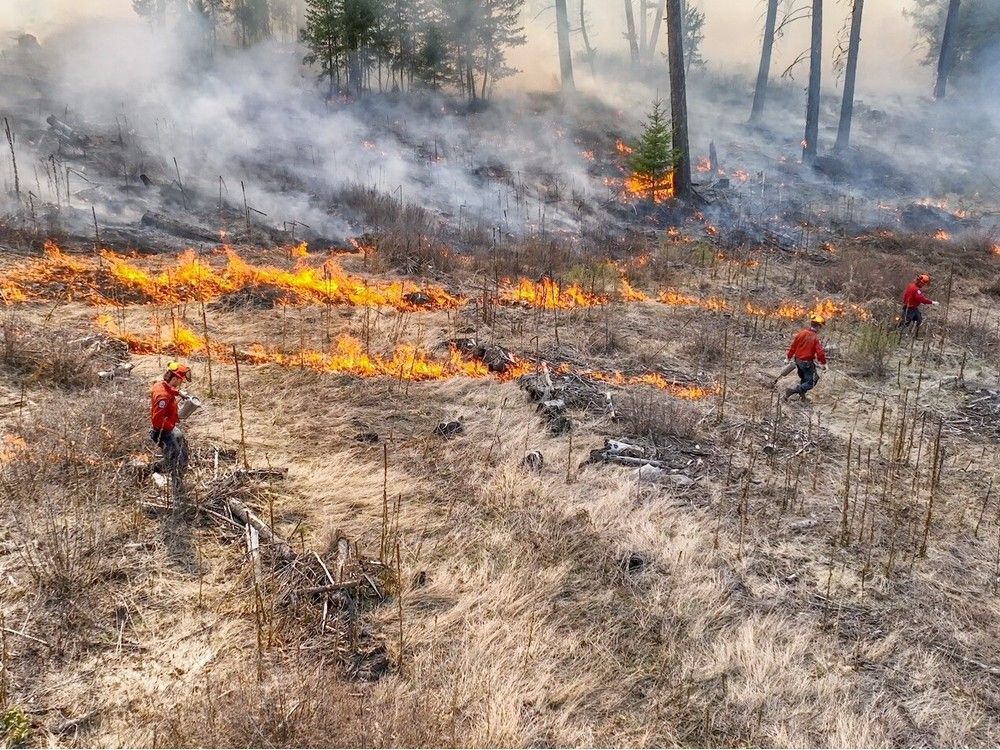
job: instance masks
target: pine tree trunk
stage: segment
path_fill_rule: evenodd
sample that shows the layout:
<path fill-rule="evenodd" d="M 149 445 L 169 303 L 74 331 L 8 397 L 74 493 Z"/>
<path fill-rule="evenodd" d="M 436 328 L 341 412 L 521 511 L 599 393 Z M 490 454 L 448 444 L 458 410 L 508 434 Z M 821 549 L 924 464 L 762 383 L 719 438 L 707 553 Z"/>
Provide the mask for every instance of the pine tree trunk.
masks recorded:
<path fill-rule="evenodd" d="M 665 4 L 666 0 L 660 0 L 657 10 L 657 14 L 654 20 L 653 26 L 647 51 L 647 56 L 651 61 L 654 57 L 659 38 L 662 21 L 665 11 Z"/>
<path fill-rule="evenodd" d="M 960 8 L 960 0 L 950 0 L 948 8 L 939 57 L 934 95 L 937 100 L 944 99 L 946 95 L 948 79 L 954 64 L 955 38 Z"/>
<path fill-rule="evenodd" d="M 354 49 L 349 54 L 349 85 L 356 95 L 361 95 L 364 83 L 361 74 L 360 57 L 360 50 Z"/>
<path fill-rule="evenodd" d="M 673 147 L 677 155 L 674 179 L 676 195 L 681 198 L 689 197 L 692 189 L 686 94 L 686 75 L 684 63 L 683 36 L 683 24 L 681 0 L 667 0 L 666 6 L 671 105 Z"/>
<path fill-rule="evenodd" d="M 858 60 L 861 37 L 861 31 L 864 0 L 853 0 L 852 19 L 846 67 L 842 106 L 835 150 L 843 151 L 849 148 L 853 113 Z"/>
<path fill-rule="evenodd" d="M 570 92 L 576 90 L 573 76 L 572 53 L 570 45 L 569 19 L 567 5 L 567 0 L 555 0 L 555 4 L 557 20 L 557 32 L 561 74 L 561 84 L 563 92 Z"/>
<path fill-rule="evenodd" d="M 768 0 L 768 1 L 760 63 L 755 88 L 750 122 L 754 123 L 759 121 L 764 111 L 766 100 L 774 41 L 778 6 L 778 0 Z"/>
<path fill-rule="evenodd" d="M 640 59 L 645 60 L 648 39 L 647 34 L 647 25 L 648 21 L 647 6 L 647 0 L 639 0 L 639 8 L 640 12 L 639 23 L 639 49 Z"/>
<path fill-rule="evenodd" d="M 822 22 L 823 0 L 812 0 L 812 31 L 811 35 L 809 84 L 807 102 L 806 125 L 803 147 L 803 163 L 811 165 L 816 158 L 818 143 L 821 84 L 822 49 Z"/>
<path fill-rule="evenodd" d="M 580 4 L 579 8 L 580 12 L 581 33 L 585 48 L 588 63 L 591 73 L 592 78 L 596 78 L 595 57 L 596 57 L 595 50 L 591 47 L 586 23 L 585 0 L 580 0 Z"/>
<path fill-rule="evenodd" d="M 639 63 L 639 53 L 632 0 L 624 0 L 626 19 L 626 35 L 629 42 L 631 61 L 634 68 Z"/>

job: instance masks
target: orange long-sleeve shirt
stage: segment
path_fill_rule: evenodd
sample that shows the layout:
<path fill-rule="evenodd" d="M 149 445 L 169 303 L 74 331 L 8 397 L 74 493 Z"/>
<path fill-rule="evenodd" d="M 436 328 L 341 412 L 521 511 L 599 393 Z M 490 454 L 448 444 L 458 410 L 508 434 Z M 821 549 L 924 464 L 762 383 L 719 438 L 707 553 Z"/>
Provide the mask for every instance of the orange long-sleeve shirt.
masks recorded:
<path fill-rule="evenodd" d="M 911 282 L 905 291 L 902 300 L 904 306 L 909 309 L 915 309 L 922 305 L 927 305 L 932 304 L 932 299 L 923 293 L 916 282 Z"/>
<path fill-rule="evenodd" d="M 151 424 L 154 429 L 167 432 L 174 429 L 178 422 L 178 413 L 177 396 L 181 392 L 161 380 L 151 388 Z"/>
<path fill-rule="evenodd" d="M 787 357 L 808 361 L 816 360 L 822 365 L 826 365 L 826 357 L 825 352 L 818 335 L 812 328 L 805 328 L 798 333 L 794 338 L 787 352 Z"/>

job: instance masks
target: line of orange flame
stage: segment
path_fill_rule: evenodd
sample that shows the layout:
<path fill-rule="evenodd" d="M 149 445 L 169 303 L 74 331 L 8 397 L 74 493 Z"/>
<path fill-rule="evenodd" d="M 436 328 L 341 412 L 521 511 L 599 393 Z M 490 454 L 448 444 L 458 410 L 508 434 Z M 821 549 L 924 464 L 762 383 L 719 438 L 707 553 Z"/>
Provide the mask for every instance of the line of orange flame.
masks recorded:
<path fill-rule="evenodd" d="M 612 295 L 588 291 L 578 284 L 562 285 L 547 277 L 537 281 L 522 279 L 515 285 L 509 287 L 501 292 L 500 301 L 509 304 L 518 304 L 551 310 L 598 306 L 612 302 Z M 618 268 L 619 278 L 619 287 L 616 295 L 617 299 L 626 302 L 641 302 L 649 299 L 647 294 L 634 288 L 628 280 L 623 269 Z"/>
<path fill-rule="evenodd" d="M 610 300 L 607 296 L 595 294 L 587 291 L 577 284 L 561 285 L 548 277 L 535 281 L 521 279 L 517 284 L 502 291 L 500 297 L 501 303 L 518 304 L 546 309 L 567 309 L 605 304 Z"/>
<path fill-rule="evenodd" d="M 53 299 L 79 300 L 96 305 L 131 303 L 175 304 L 183 302 L 215 300 L 226 294 L 257 287 L 277 288 L 287 304 L 346 304 L 358 306 L 388 306 L 403 310 L 459 307 L 465 299 L 434 287 L 420 287 L 410 282 L 373 283 L 348 274 L 332 259 L 317 268 L 304 264 L 308 252 L 304 244 L 293 249 L 291 254 L 298 259 L 293 270 L 251 264 L 230 248 L 225 248 L 226 265 L 218 270 L 201 259 L 191 249 L 182 253 L 172 267 L 160 273 L 152 273 L 137 266 L 124 257 L 107 251 L 102 253 L 99 264 L 69 256 L 52 243 L 46 243 L 44 258 L 15 267 L 0 278 L 0 293 L 6 303 Z"/>
<path fill-rule="evenodd" d="M 455 347 L 450 348 L 447 358 L 436 358 L 430 353 L 411 345 L 400 345 L 388 356 L 369 354 L 360 340 L 349 336 L 340 336 L 329 352 L 310 349 L 285 354 L 254 344 L 236 353 L 240 361 L 259 365 L 272 364 L 284 367 L 295 367 L 327 373 L 347 374 L 359 377 L 387 377 L 410 381 L 442 380 L 458 377 L 481 378 L 492 377 L 502 381 L 512 380 L 535 371 L 536 367 L 531 361 L 517 361 L 503 373 L 491 372 L 483 362 L 466 357 Z M 166 354 L 175 356 L 210 355 L 216 362 L 233 363 L 233 346 L 209 341 L 180 323 L 172 327 L 163 335 L 147 336 L 124 332 L 108 315 L 98 317 L 98 325 L 112 336 L 126 343 L 131 351 L 138 354 Z M 673 382 L 655 372 L 629 376 L 620 372 L 586 371 L 581 373 L 594 380 L 618 386 L 643 385 L 654 387 L 681 399 L 698 400 L 718 394 L 719 389 L 714 386 L 708 388 Z M 570 365 L 559 365 L 553 369 L 558 373 L 571 372 Z"/>
<path fill-rule="evenodd" d="M 371 283 L 348 275 L 332 260 L 317 268 L 299 262 L 292 270 L 250 264 L 231 249 L 225 248 L 226 265 L 219 271 L 203 261 L 192 251 L 185 251 L 170 269 L 156 274 L 143 270 L 118 254 L 103 253 L 100 268 L 91 261 L 67 255 L 49 243 L 43 259 L 21 265 L 0 278 L 0 293 L 7 304 L 36 300 L 77 299 L 96 305 L 166 303 L 215 300 L 228 293 L 258 287 L 278 288 L 287 304 L 315 303 L 384 306 L 405 310 L 453 308 L 465 303 L 463 298 L 435 288 L 420 289 L 409 282 Z M 613 296 L 589 291 L 576 283 L 564 285 L 545 277 L 539 281 L 523 279 L 501 291 L 500 301 L 547 309 L 570 309 L 608 304 Z M 861 306 L 819 299 L 811 309 L 794 302 L 784 302 L 773 308 L 746 303 L 744 312 L 757 317 L 796 319 L 816 314 L 832 318 L 850 313 L 863 320 L 871 316 Z M 695 307 L 719 312 L 734 309 L 726 299 L 714 297 L 703 298 L 667 289 L 657 296 L 659 302 L 674 306 Z M 630 284 L 622 267 L 618 267 L 619 287 L 614 297 L 625 302 L 643 302 L 650 297 Z M 307 252 L 303 244 L 291 252 L 301 260 Z M 426 304 L 414 294 L 426 295 Z"/>
<path fill-rule="evenodd" d="M 832 300 L 818 300 L 810 309 L 796 302 L 783 302 L 776 307 L 763 307 L 749 302 L 744 304 L 743 309 L 748 315 L 766 318 L 795 320 L 815 316 L 821 316 L 825 318 L 832 318 L 851 314 L 862 320 L 869 320 L 871 315 L 864 307 L 850 303 L 838 303 Z M 671 290 L 665 290 L 659 294 L 659 301 L 670 306 L 695 307 L 716 312 L 722 312 L 734 309 L 726 299 L 715 297 L 701 298 Z"/>

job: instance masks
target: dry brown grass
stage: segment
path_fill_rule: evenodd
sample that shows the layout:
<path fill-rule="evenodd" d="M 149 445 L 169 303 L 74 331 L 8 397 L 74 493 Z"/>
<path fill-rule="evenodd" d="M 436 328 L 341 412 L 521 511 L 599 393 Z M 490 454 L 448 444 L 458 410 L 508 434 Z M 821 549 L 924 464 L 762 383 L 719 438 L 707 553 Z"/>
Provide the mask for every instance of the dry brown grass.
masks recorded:
<path fill-rule="evenodd" d="M 112 367 L 128 355 L 119 343 L 102 337 L 49 325 L 32 323 L 7 316 L 2 325 L 0 348 L 0 362 L 30 383 L 67 388 L 83 388 L 95 385 L 98 381 L 98 372 L 103 368 Z"/>
<path fill-rule="evenodd" d="M 996 596 L 997 504 L 986 488 L 997 475 L 996 446 L 953 434 L 947 425 L 964 395 L 949 387 L 965 352 L 976 352 L 998 318 L 988 310 L 980 332 L 949 330 L 938 362 L 937 342 L 893 377 L 860 383 L 835 367 L 814 392 L 814 406 L 780 405 L 753 370 L 778 359 L 794 324 L 731 317 L 726 418 L 702 420 L 718 400 L 686 404 L 660 392 L 636 390 L 618 397 L 623 424 L 599 414 L 576 414 L 573 435 L 549 436 L 515 384 L 486 379 L 420 383 L 354 379 L 274 367 L 242 369 L 245 429 L 251 463 L 290 466 L 289 479 L 260 501 L 280 532 L 319 552 L 339 530 L 364 550 L 399 549 L 399 581 L 347 628 L 318 633 L 322 616 L 315 606 L 282 606 L 288 578 L 265 565 L 257 578 L 239 534 L 188 519 L 170 532 L 188 534 L 188 558 L 179 554 L 163 518 L 135 512 L 135 502 L 158 502 L 154 489 L 114 473 L 117 459 L 144 446 L 143 377 L 155 377 L 163 363 L 140 357 L 138 381 L 109 403 L 115 414 L 102 427 L 93 406 L 106 390 L 83 395 L 31 383 L 24 421 L 0 413 L 6 432 L 40 438 L 29 459 L 5 459 L 0 574 L 17 585 L 0 591 L 6 626 L 63 644 L 57 650 L 11 635 L 10 701 L 29 708 L 36 744 L 272 746 L 626 746 L 991 746 L 1000 740 L 992 640 L 1000 619 Z M 597 349 L 603 310 L 551 314 L 505 307 L 495 326 L 441 313 L 401 316 L 342 310 L 333 319 L 316 310 L 216 313 L 209 321 L 218 340 L 322 344 L 324 332 L 369 331 L 374 347 L 410 340 L 431 346 L 467 323 L 524 351 L 554 352 L 585 365 L 636 370 L 633 351 L 642 348 L 652 364 L 682 368 L 697 358 L 698 321 L 726 318 L 652 304 L 615 308 L 613 321 L 628 346 Z M 714 446 L 704 480 L 685 491 L 637 479 L 633 470 L 582 461 L 624 426 L 637 436 L 682 437 Z M 240 431 L 232 368 L 215 365 L 215 395 L 188 431 L 197 446 L 238 444 Z M 353 681 L 340 653 L 374 641 L 386 648 L 391 671 L 376 682 Z M 725 269 L 685 267 L 684 287 L 709 295 L 726 293 Z M 48 733 L 55 706 L 70 715 L 99 711 L 75 740 Z M 930 503 L 938 418 L 943 418 L 944 467 Z M 768 281 L 776 296 L 791 295 L 791 270 L 774 267 Z M 439 421 L 462 418 L 466 430 L 448 441 L 432 434 Z M 533 450 L 546 458 L 542 471 L 527 471 L 522 458 Z M 58 621 L 55 601 L 89 614 Z M 852 322 L 837 320 L 832 335 L 855 339 Z M 977 304 L 957 288 L 952 306 Z M 28 554 L 12 546 L 35 538 Z M 203 361 L 195 390 L 204 396 Z M 376 444 L 356 439 L 377 432 Z"/>
<path fill-rule="evenodd" d="M 899 299 L 905 286 L 921 269 L 916 270 L 913 261 L 896 254 L 873 251 L 870 245 L 849 245 L 837 251 L 835 263 L 814 270 L 818 289 L 825 294 L 843 295 L 846 299 L 864 302 L 876 299 Z"/>
<path fill-rule="evenodd" d="M 446 272 L 455 269 L 455 257 L 444 241 L 439 223 L 432 214 L 421 207 L 401 201 L 387 194 L 359 184 L 342 189 L 335 199 L 360 216 L 365 225 L 372 227 L 372 232 L 365 240 L 374 251 L 366 255 L 367 268 L 376 271 L 398 270 L 408 273 Z"/>
<path fill-rule="evenodd" d="M 670 438 L 696 441 L 704 436 L 699 426 L 705 414 L 703 410 L 690 403 L 665 395 L 655 389 L 643 389 L 627 394 L 618 400 L 618 417 L 628 436 L 638 438 L 648 438 L 656 445 Z"/>

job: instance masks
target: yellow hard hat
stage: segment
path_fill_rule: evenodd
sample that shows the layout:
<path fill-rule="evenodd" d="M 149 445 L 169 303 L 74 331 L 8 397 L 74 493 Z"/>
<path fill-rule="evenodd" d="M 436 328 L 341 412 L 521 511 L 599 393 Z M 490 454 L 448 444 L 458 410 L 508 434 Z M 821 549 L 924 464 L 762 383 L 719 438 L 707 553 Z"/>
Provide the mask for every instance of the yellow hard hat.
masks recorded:
<path fill-rule="evenodd" d="M 811 318 L 811 323 L 820 326 L 824 326 L 827 322 L 824 316 L 820 315 L 813 315 Z"/>

